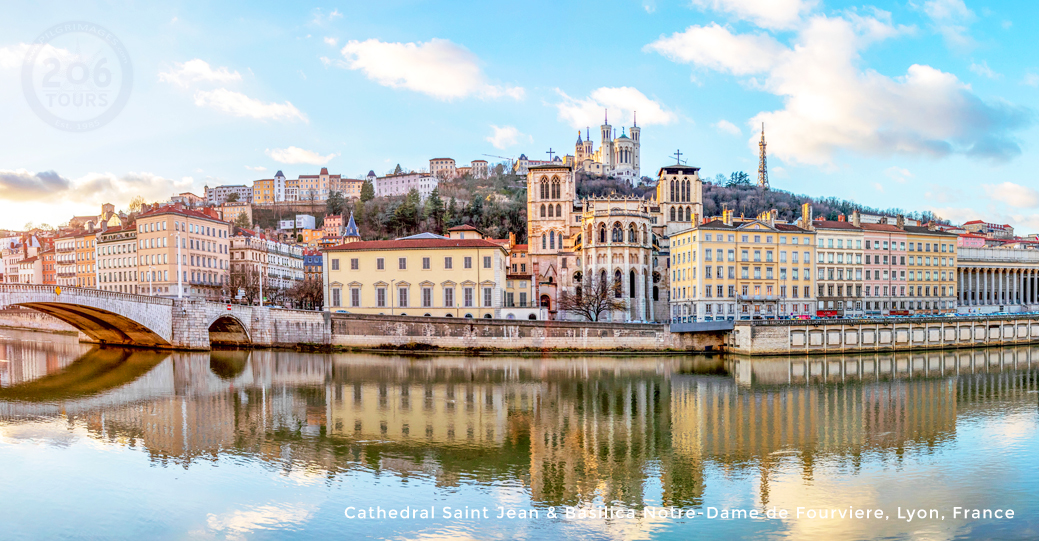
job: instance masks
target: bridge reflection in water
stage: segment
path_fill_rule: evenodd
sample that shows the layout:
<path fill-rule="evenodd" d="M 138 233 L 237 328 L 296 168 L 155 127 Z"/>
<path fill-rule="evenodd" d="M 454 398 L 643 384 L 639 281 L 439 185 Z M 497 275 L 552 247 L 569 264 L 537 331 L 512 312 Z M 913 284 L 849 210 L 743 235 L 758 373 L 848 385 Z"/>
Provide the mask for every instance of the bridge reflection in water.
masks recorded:
<path fill-rule="evenodd" d="M 928 451 L 956 437 L 957 419 L 1022 399 L 1038 389 L 1039 348 L 1022 347 L 899 355 L 760 359 L 684 357 L 420 358 L 362 354 L 305 354 L 283 351 L 226 351 L 152 354 L 84 346 L 66 338 L 0 330 L 0 429 L 53 418 L 84 427 L 88 436 L 106 444 L 140 446 L 156 461 L 189 465 L 196 459 L 248 454 L 285 470 L 319 471 L 330 477 L 354 469 L 433 478 L 438 486 L 456 486 L 464 480 L 521 482 L 535 504 L 582 505 L 596 498 L 638 508 L 644 505 L 703 505 L 708 470 L 758 477 L 757 500 L 763 506 L 770 502 L 770 482 L 780 464 L 794 464 L 805 482 L 811 482 L 821 460 L 857 469 L 867 453 L 897 462 L 909 453 Z M 645 493 L 649 485 L 660 486 L 659 501 Z"/>

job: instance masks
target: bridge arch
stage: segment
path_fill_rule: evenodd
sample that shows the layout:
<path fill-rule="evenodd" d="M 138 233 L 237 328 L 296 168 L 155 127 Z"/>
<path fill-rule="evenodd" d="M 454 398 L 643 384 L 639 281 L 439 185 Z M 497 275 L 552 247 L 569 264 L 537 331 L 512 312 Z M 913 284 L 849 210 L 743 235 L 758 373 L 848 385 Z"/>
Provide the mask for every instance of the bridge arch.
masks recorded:
<path fill-rule="evenodd" d="M 160 348 L 172 348 L 172 299 L 160 298 L 90 289 L 68 287 L 60 290 L 52 286 L 16 284 L 0 284 L 0 307 L 19 306 L 42 312 L 72 325 L 94 341 L 103 344 Z"/>
<path fill-rule="evenodd" d="M 221 314 L 212 321 L 208 327 L 210 344 L 214 346 L 230 346 L 239 347 L 252 345 L 252 341 L 247 327 L 237 316 L 230 314 Z"/>

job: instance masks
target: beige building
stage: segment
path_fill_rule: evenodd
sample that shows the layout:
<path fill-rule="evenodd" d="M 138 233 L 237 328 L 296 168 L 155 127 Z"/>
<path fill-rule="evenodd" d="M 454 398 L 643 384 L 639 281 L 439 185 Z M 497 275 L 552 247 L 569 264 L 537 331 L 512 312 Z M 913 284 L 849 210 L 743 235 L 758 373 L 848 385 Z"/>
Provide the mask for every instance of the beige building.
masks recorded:
<path fill-rule="evenodd" d="M 98 283 L 99 289 L 124 293 L 140 293 L 140 282 L 138 274 L 137 247 L 137 230 L 132 224 L 125 227 L 113 227 L 98 233 L 97 254 L 98 276 Z"/>
<path fill-rule="evenodd" d="M 153 209 L 137 217 L 138 290 L 143 294 L 156 295 L 170 295 L 202 297 L 212 300 L 220 300 L 227 296 L 223 290 L 226 283 L 229 266 L 229 249 L 231 225 L 210 214 L 201 211 L 189 210 L 176 206 L 166 206 Z"/>
<path fill-rule="evenodd" d="M 455 178 L 457 175 L 456 163 L 454 159 L 448 158 L 435 158 L 429 160 L 429 173 L 441 180 L 449 180 Z"/>
<path fill-rule="evenodd" d="M 372 314 L 480 318 L 501 318 L 502 290 L 506 276 L 507 249 L 501 245 L 484 239 L 438 238 L 352 242 L 324 250 L 323 279 L 327 311 Z"/>

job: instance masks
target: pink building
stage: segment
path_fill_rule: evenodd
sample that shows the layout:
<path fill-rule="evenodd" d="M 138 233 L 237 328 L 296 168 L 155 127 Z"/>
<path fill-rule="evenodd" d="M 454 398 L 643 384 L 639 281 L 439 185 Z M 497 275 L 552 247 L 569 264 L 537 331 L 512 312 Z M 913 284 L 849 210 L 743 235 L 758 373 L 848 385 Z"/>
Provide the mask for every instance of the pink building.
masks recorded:
<path fill-rule="evenodd" d="M 984 235 L 982 235 L 972 233 L 962 234 L 958 236 L 957 247 L 978 248 L 984 247 L 987 239 Z"/>
<path fill-rule="evenodd" d="M 884 223 L 876 224 L 861 223 L 860 227 L 864 232 L 864 298 L 866 315 L 908 315 L 908 307 L 906 301 L 906 232 L 896 225 Z"/>

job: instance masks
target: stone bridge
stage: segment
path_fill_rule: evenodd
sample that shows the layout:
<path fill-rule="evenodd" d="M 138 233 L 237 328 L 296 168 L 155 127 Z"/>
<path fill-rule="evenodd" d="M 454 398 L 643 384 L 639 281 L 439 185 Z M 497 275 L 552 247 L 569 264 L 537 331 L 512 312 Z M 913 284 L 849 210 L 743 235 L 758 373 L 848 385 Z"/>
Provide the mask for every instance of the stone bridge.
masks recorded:
<path fill-rule="evenodd" d="M 119 293 L 93 289 L 44 285 L 0 284 L 0 308 L 19 306 L 42 312 L 68 323 L 96 342 L 103 344 L 171 349 L 209 350 L 213 345 L 248 347 L 253 346 L 291 346 L 301 343 L 326 344 L 330 343 L 330 326 L 328 313 L 217 303 L 191 298 L 178 299 Z"/>

